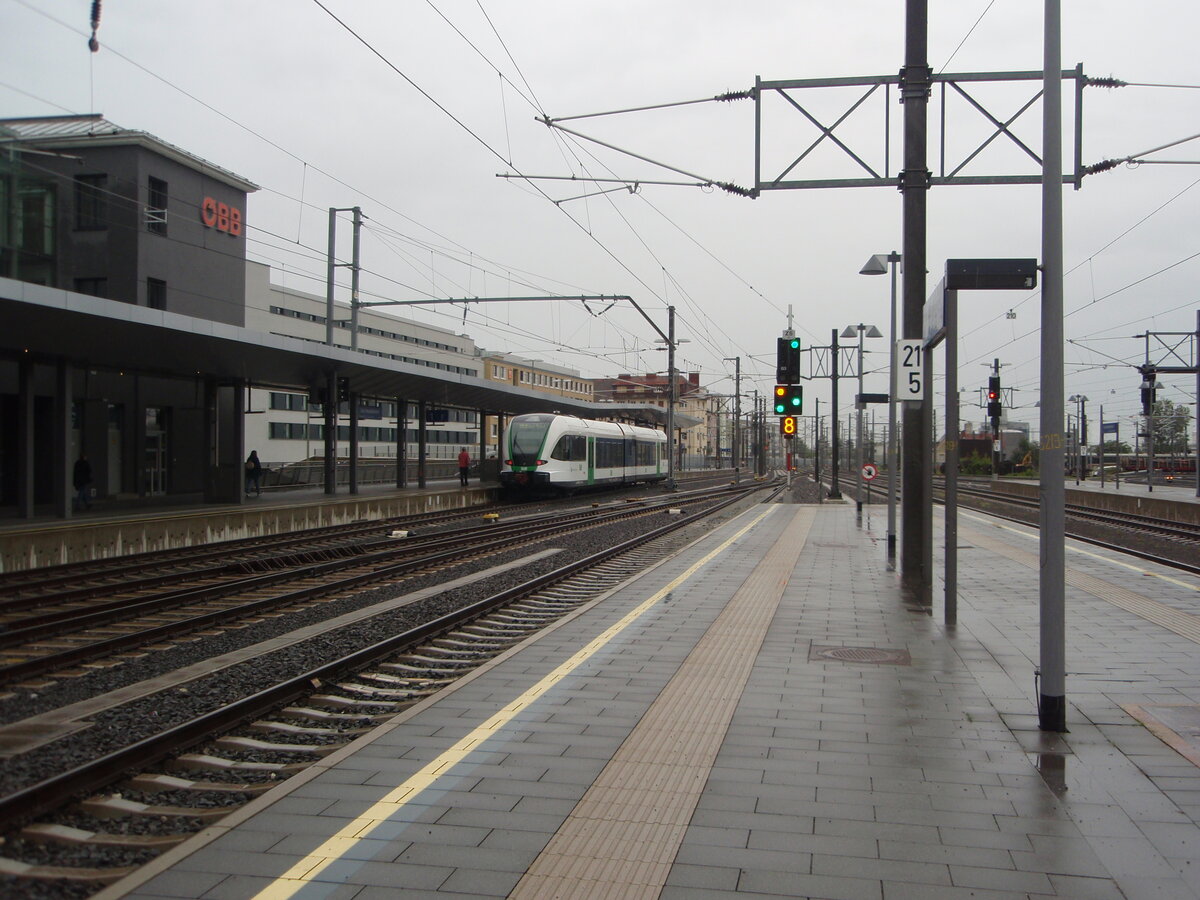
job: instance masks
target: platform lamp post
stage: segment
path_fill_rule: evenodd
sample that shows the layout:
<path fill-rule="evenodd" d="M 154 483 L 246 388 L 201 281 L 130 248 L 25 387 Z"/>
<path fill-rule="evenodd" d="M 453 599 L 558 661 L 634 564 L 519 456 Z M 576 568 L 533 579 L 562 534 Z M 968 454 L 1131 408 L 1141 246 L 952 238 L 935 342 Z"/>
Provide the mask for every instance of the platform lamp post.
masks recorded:
<path fill-rule="evenodd" d="M 1084 394 L 1068 396 L 1068 402 L 1073 402 L 1077 404 L 1076 424 L 1076 485 L 1080 484 L 1081 475 L 1084 462 L 1086 439 L 1086 403 L 1088 399 Z"/>
<path fill-rule="evenodd" d="M 858 391 L 855 404 L 856 414 L 856 455 L 857 471 L 854 477 L 855 486 L 856 518 L 857 523 L 861 528 L 862 516 L 862 469 L 864 461 L 863 442 L 863 371 L 864 337 L 879 338 L 884 336 L 875 325 L 847 325 L 840 336 L 844 338 L 853 338 L 857 331 L 858 341 L 858 356 L 857 360 L 858 376 Z"/>
<path fill-rule="evenodd" d="M 887 499 L 887 559 L 890 566 L 894 568 L 896 553 L 896 492 L 897 480 L 896 401 L 896 354 L 897 332 L 896 319 L 897 297 L 897 270 L 903 256 L 893 250 L 890 254 L 877 254 L 872 256 L 859 272 L 864 275 L 884 275 L 890 271 L 891 277 L 889 384 L 887 445 L 885 454 L 888 476 Z"/>

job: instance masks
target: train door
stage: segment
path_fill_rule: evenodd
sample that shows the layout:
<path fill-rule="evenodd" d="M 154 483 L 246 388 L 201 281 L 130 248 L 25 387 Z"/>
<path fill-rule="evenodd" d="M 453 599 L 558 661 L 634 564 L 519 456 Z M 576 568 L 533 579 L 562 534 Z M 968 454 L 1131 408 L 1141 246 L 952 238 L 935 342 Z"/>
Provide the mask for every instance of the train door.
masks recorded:
<path fill-rule="evenodd" d="M 588 436 L 586 439 L 587 481 L 589 485 L 595 484 L 595 469 L 596 465 L 595 460 L 596 452 L 594 436 Z"/>

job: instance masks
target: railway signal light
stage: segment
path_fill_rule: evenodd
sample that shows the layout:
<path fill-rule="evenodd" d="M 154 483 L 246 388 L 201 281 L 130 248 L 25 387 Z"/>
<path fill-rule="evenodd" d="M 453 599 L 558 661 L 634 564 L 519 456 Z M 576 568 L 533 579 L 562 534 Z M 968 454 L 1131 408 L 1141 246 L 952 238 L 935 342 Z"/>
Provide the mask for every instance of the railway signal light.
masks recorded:
<path fill-rule="evenodd" d="M 343 376 L 337 377 L 337 393 L 339 402 L 348 402 L 350 398 L 350 381 L 349 377 Z"/>
<path fill-rule="evenodd" d="M 776 384 L 774 390 L 774 399 L 773 406 L 775 415 L 784 415 L 788 413 L 787 405 L 788 385 L 784 384 Z"/>
<path fill-rule="evenodd" d="M 788 439 L 792 439 L 797 434 L 799 425 L 799 420 L 797 416 L 789 415 L 784 415 L 779 420 L 780 434 Z"/>
<path fill-rule="evenodd" d="M 990 418 L 997 419 L 1000 417 L 1002 408 L 1000 379 L 998 375 L 994 375 L 989 377 L 987 396 L 988 402 L 987 411 Z"/>
<path fill-rule="evenodd" d="M 1143 411 L 1143 415 L 1151 415 L 1153 410 L 1153 406 L 1156 401 L 1156 372 L 1152 371 L 1144 372 L 1144 380 L 1141 386 L 1141 396 Z"/>
<path fill-rule="evenodd" d="M 777 376 L 776 381 L 783 384 L 794 384 L 800 380 L 800 340 L 796 338 L 779 337 L 777 341 Z"/>

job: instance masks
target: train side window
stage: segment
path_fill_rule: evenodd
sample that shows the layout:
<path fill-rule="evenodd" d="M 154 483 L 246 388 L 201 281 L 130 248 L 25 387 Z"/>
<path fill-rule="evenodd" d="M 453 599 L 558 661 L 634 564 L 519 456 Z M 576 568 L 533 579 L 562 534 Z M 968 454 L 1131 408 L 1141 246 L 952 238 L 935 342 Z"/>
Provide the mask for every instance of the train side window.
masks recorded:
<path fill-rule="evenodd" d="M 557 442 L 551 454 L 551 458 L 563 461 L 583 461 L 586 457 L 586 438 L 582 436 L 563 435 Z"/>

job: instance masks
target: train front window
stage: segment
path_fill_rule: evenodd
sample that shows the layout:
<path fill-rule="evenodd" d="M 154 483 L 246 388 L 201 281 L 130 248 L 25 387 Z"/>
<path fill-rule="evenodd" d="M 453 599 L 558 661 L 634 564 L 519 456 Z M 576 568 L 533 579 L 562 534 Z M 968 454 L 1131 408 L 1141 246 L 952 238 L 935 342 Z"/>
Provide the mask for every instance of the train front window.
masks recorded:
<path fill-rule="evenodd" d="M 549 429 L 552 417 L 535 415 L 513 418 L 508 429 L 511 465 L 535 465 Z"/>

